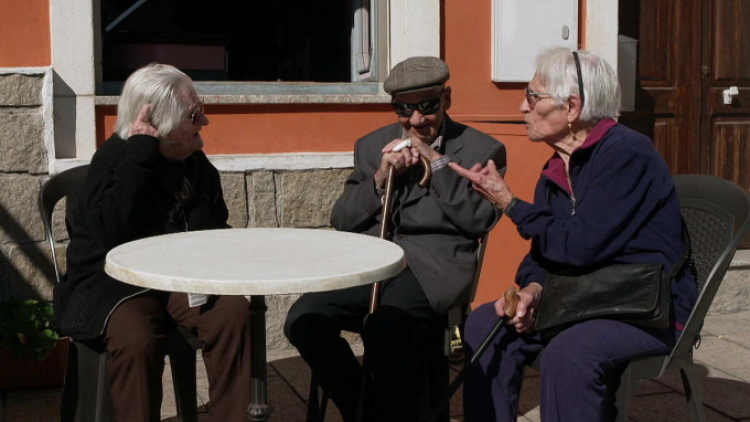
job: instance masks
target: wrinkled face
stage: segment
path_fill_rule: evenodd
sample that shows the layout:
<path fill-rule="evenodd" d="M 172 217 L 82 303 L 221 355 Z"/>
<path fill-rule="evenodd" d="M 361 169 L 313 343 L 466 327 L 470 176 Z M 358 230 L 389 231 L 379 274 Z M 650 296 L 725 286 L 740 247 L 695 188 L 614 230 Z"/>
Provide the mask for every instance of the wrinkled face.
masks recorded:
<path fill-rule="evenodd" d="M 399 121 L 404 128 L 409 137 L 415 137 L 428 144 L 432 142 L 437 136 L 441 125 L 445 117 L 445 112 L 450 108 L 451 100 L 451 94 L 450 87 L 437 86 L 431 89 L 423 91 L 410 93 L 398 93 L 393 96 L 392 102 L 397 113 Z M 411 112 L 411 116 L 406 116 L 398 115 L 399 110 Z M 438 107 L 434 113 L 430 113 L 434 110 L 435 101 L 437 101 Z"/>
<path fill-rule="evenodd" d="M 529 139 L 536 142 L 543 141 L 551 145 L 561 140 L 571 132 L 568 126 L 568 107 L 565 105 L 556 105 L 553 98 L 548 94 L 545 86 L 540 83 L 536 75 L 528 86 L 527 94 L 521 104 L 520 111 L 525 115 L 524 119 L 525 121 Z"/>
<path fill-rule="evenodd" d="M 168 134 L 166 138 L 173 143 L 169 145 L 170 151 L 170 155 L 179 160 L 185 159 L 193 153 L 203 147 L 203 141 L 200 132 L 204 126 L 209 125 L 209 120 L 203 113 L 203 105 L 192 87 L 190 87 L 187 92 L 181 96 L 185 102 L 188 111 L 182 117 L 178 126 Z"/>

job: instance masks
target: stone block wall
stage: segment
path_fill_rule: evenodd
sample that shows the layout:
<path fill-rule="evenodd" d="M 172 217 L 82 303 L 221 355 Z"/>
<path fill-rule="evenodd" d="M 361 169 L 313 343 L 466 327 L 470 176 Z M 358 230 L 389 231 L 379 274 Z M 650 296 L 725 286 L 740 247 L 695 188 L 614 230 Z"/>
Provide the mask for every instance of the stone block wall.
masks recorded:
<path fill-rule="evenodd" d="M 47 177 L 48 159 L 45 146 L 42 90 L 45 76 L 41 74 L 0 74 L 0 161 L 0 300 L 12 296 L 36 297 L 47 298 L 51 297 L 54 275 L 49 247 L 44 244 L 44 232 L 37 208 L 37 196 L 42 183 Z"/>
<path fill-rule="evenodd" d="M 240 173 L 222 173 L 222 183 L 226 202 L 229 209 L 229 224 L 233 227 L 276 227 L 330 229 L 329 216 L 334 203 L 343 190 L 344 181 L 352 169 L 327 169 L 323 170 L 289 171 L 273 171 L 265 170 Z M 267 346 L 270 356 L 284 356 L 294 352 L 294 348 L 289 344 L 283 334 L 283 326 L 288 309 L 297 299 L 299 295 L 267 296 Z M 358 338 L 354 335 L 349 341 L 358 342 Z"/>

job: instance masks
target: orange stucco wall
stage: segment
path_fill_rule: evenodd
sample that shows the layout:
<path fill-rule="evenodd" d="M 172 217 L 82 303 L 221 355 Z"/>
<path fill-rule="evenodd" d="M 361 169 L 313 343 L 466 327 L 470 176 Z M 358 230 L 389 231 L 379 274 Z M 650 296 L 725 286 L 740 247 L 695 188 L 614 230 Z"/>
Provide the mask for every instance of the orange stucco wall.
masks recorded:
<path fill-rule="evenodd" d="M 454 106 L 452 112 L 454 118 L 489 134 L 503 142 L 507 149 L 508 163 L 506 178 L 515 195 L 521 198 L 530 199 L 542 165 L 551 154 L 549 149 L 543 145 L 533 144 L 527 139 L 525 126 L 511 122 L 520 122 L 523 118 L 519 110 L 524 84 L 512 83 L 493 83 L 491 79 L 491 0 L 481 0 L 468 7 L 460 2 L 444 2 L 443 40 L 444 57 L 451 69 Z M 502 218 L 490 236 L 482 273 L 474 304 L 478 305 L 498 298 L 506 288 L 512 285 L 518 265 L 529 248 L 528 242 L 519 236 L 515 227 L 508 219 Z"/>
<path fill-rule="evenodd" d="M 51 53 L 49 11 L 49 0 L 1 0 L 0 5 L 0 67 L 26 67 L 47 66 L 51 64 Z"/>
<path fill-rule="evenodd" d="M 451 69 L 454 106 L 451 115 L 457 120 L 475 127 L 503 142 L 507 149 L 508 161 L 506 179 L 515 196 L 527 200 L 533 200 L 533 191 L 543 165 L 552 154 L 552 150 L 543 143 L 532 143 L 528 140 L 525 127 L 512 121 L 520 122 L 523 118 L 519 110 L 523 95 L 524 83 L 492 83 L 491 78 L 491 0 L 474 1 L 471 8 L 460 2 L 444 2 L 442 37 L 443 55 Z M 474 302 L 475 306 L 497 299 L 509 287 L 514 285 L 514 277 L 519 264 L 529 249 L 529 243 L 520 237 L 513 223 L 503 217 L 490 235 L 481 277 Z M 586 0 L 579 0 L 579 40 L 584 40 Z M 533 32 L 533 24 L 528 29 Z"/>
<path fill-rule="evenodd" d="M 208 105 L 205 110 L 210 122 L 201 132 L 205 142 L 204 150 L 208 155 L 225 154 L 249 154 L 303 152 L 341 152 L 352 151 L 354 141 L 365 134 L 377 128 L 394 122 L 394 116 L 389 104 L 356 105 L 307 105 L 289 104 L 287 105 Z M 116 107 L 99 107 L 97 111 L 99 133 L 96 137 L 100 143 L 111 133 L 115 123 Z"/>

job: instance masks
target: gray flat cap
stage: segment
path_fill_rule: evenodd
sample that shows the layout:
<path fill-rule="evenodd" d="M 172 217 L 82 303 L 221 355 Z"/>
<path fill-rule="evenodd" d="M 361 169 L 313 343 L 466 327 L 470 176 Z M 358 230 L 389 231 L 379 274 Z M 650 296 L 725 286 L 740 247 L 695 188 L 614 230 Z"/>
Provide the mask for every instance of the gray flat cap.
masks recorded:
<path fill-rule="evenodd" d="M 417 91 L 440 85 L 446 82 L 450 77 L 449 69 L 446 63 L 442 60 L 436 57 L 426 56 L 418 56 L 409 58 L 395 65 L 384 82 L 384 91 L 389 94 L 399 93 L 409 91 Z"/>

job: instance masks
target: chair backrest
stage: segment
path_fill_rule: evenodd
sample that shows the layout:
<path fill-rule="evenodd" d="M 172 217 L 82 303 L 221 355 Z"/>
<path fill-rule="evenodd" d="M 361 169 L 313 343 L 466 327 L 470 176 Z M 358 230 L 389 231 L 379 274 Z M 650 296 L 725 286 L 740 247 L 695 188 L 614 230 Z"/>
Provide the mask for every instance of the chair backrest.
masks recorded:
<path fill-rule="evenodd" d="M 694 262 L 698 280 L 698 300 L 677 343 L 663 369 L 667 368 L 671 362 L 691 354 L 693 345 L 702 327 L 706 314 L 727 271 L 738 245 L 750 228 L 750 194 L 746 190 L 732 182 L 716 177 L 704 175 L 680 175 L 674 177 L 683 217 L 687 226 L 691 247 L 691 257 Z"/>
<path fill-rule="evenodd" d="M 471 305 L 474 300 L 481 275 L 482 266 L 485 253 L 489 237 L 489 232 L 486 232 L 480 240 L 477 252 L 477 267 L 475 272 L 470 294 L 465 311 L 464 312 L 464 317 L 468 316 L 471 310 Z"/>
<path fill-rule="evenodd" d="M 471 310 L 471 305 L 474 300 L 481 273 L 484 256 L 489 236 L 489 232 L 486 232 L 479 241 L 477 252 L 477 265 L 472 283 L 469 297 L 466 303 L 451 309 L 448 314 L 448 327 L 451 328 L 463 323 Z"/>
<path fill-rule="evenodd" d="M 70 220 L 68 217 L 74 206 L 72 206 L 84 187 L 89 167 L 89 165 L 85 165 L 66 170 L 55 175 L 43 183 L 38 198 L 38 206 L 45 231 L 45 234 L 50 246 L 51 250 L 56 279 L 58 283 L 61 281 L 61 275 L 58 267 L 52 223 L 52 217 L 55 206 L 62 198 L 66 198 L 66 228 Z"/>

